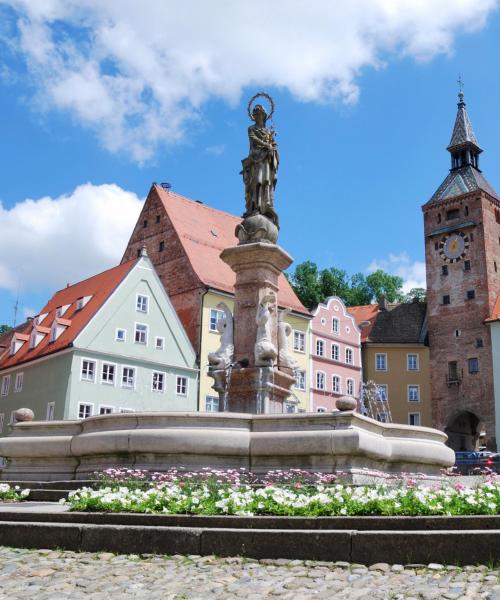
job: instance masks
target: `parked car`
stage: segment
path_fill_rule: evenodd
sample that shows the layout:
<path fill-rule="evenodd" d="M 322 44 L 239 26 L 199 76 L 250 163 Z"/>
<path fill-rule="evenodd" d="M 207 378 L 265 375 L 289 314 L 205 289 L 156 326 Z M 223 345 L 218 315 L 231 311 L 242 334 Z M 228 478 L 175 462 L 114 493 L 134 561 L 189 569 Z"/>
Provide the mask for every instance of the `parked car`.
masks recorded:
<path fill-rule="evenodd" d="M 478 452 L 474 451 L 459 451 L 454 453 L 456 458 L 455 463 L 457 470 L 460 474 L 467 475 L 471 474 L 476 469 L 481 469 L 483 462 L 480 458 Z"/>
<path fill-rule="evenodd" d="M 485 457 L 485 458 L 482 462 L 482 466 L 486 467 L 490 469 L 496 473 L 500 473 L 500 453 L 494 454 L 493 453 L 489 456 Z"/>

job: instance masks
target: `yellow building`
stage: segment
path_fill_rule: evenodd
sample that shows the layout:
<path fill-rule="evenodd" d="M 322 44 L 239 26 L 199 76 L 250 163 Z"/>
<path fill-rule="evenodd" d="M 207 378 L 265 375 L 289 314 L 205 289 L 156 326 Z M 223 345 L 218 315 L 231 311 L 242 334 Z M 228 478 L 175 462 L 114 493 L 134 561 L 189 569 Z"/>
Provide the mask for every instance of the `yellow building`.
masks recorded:
<path fill-rule="evenodd" d="M 208 374 L 208 354 L 217 350 L 220 343 L 220 337 L 216 326 L 220 311 L 216 308 L 220 302 L 224 302 L 232 312 L 234 308 L 234 296 L 217 290 L 209 289 L 203 298 L 201 329 L 200 360 L 200 378 L 199 411 L 216 411 L 220 409 L 218 395 L 212 388 L 214 381 Z M 297 376 L 297 382 L 292 395 L 284 408 L 289 412 L 309 411 L 309 369 L 308 365 L 309 331 L 310 318 L 304 314 L 291 312 L 287 315 L 285 320 L 291 325 L 293 333 L 290 337 L 290 349 L 298 363 Z"/>
<path fill-rule="evenodd" d="M 367 408 L 378 420 L 432 427 L 430 385 L 429 350 L 427 339 L 426 303 L 418 302 L 393 304 L 383 303 L 349 308 L 362 332 L 362 352 L 363 378 L 365 383 L 372 381 L 376 384 L 376 399 Z"/>

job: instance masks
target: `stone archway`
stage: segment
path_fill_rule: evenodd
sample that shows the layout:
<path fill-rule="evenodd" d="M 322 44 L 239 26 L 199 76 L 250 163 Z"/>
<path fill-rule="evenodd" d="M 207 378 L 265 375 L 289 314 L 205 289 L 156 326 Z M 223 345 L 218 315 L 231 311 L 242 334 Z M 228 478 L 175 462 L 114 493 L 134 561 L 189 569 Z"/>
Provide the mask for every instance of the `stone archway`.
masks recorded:
<path fill-rule="evenodd" d="M 450 418 L 444 432 L 448 435 L 447 445 L 456 451 L 460 451 L 477 450 L 480 431 L 480 419 L 474 413 L 467 411 L 463 411 Z"/>

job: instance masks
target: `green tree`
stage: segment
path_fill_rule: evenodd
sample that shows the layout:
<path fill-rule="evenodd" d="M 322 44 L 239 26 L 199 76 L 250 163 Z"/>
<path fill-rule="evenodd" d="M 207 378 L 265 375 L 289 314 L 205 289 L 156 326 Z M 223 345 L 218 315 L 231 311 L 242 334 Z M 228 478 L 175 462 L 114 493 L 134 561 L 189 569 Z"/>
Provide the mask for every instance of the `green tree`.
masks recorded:
<path fill-rule="evenodd" d="M 366 281 L 367 285 L 370 290 L 372 299 L 379 302 L 383 296 L 389 302 L 400 302 L 404 300 L 404 296 L 402 292 L 403 279 L 398 276 L 387 274 L 383 270 L 379 269 L 366 277 Z"/>
<path fill-rule="evenodd" d="M 295 292 L 303 304 L 311 310 L 318 304 L 325 301 L 328 297 L 334 295 L 340 297 L 347 306 L 352 306 L 368 304 L 374 301 L 379 301 L 383 295 L 390 302 L 403 301 L 405 298 L 401 290 L 403 282 L 401 277 L 388 274 L 381 270 L 376 271 L 368 276 L 359 273 L 349 276 L 346 271 L 335 267 L 319 270 L 316 264 L 311 261 L 306 261 L 297 265 L 294 272 L 287 276 Z"/>
<path fill-rule="evenodd" d="M 12 330 L 12 327 L 9 326 L 5 324 L 1 324 L 3 325 L 0 325 L 0 335 L 1 335 L 8 332 Z"/>
<path fill-rule="evenodd" d="M 420 302 L 426 302 L 426 289 L 417 287 L 418 288 L 413 288 L 405 295 L 405 299 L 407 302 L 411 302 L 416 299 Z"/>

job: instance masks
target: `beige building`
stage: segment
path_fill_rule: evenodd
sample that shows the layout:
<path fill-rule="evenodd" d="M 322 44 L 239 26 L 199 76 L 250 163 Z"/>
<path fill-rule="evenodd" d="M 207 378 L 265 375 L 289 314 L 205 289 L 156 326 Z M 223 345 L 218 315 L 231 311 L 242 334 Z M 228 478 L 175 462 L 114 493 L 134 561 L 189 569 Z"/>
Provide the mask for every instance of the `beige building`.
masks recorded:
<path fill-rule="evenodd" d="M 376 385 L 376 399 L 373 403 L 373 416 L 379 420 L 413 425 L 432 426 L 430 386 L 429 353 L 427 337 L 426 304 L 418 302 L 391 304 L 384 303 L 349 308 L 361 330 L 362 340 L 362 361 L 364 382 L 374 381 Z"/>

